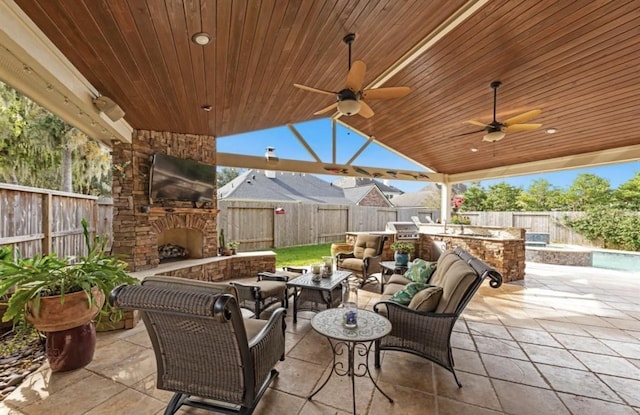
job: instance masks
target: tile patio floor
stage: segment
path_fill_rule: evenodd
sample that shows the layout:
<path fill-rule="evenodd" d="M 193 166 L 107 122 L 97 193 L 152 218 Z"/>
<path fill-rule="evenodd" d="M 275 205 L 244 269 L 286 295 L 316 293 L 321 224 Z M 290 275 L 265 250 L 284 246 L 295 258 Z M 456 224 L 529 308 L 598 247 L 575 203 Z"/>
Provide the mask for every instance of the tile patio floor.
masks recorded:
<path fill-rule="evenodd" d="M 385 415 L 523 414 L 640 415 L 640 273 L 528 263 L 525 281 L 507 284 L 496 290 L 484 285 L 466 309 L 452 336 L 458 374 L 464 386 L 458 390 L 451 374 L 423 359 L 399 352 L 384 352 L 381 369 L 374 372 L 379 384 L 396 402 L 390 405 L 367 379 L 356 379 L 358 414 Z M 155 362 L 145 328 L 141 325 L 132 330 L 99 334 L 95 359 L 86 368 L 71 372 L 53 374 L 44 366 L 0 404 L 0 413 L 19 414 L 162 414 L 171 393 L 154 389 Z M 351 397 L 348 379 L 334 377 L 312 402 L 305 398 L 325 377 L 332 357 L 327 341 L 311 329 L 309 321 L 313 313 L 301 313 L 295 326 L 287 316 L 286 360 L 277 364 L 280 373 L 255 411 L 255 415 L 305 414 L 350 414 Z M 363 307 L 370 308 L 379 296 L 374 285 L 359 295 Z M 180 414 L 203 414 L 211 412 L 190 409 Z"/>

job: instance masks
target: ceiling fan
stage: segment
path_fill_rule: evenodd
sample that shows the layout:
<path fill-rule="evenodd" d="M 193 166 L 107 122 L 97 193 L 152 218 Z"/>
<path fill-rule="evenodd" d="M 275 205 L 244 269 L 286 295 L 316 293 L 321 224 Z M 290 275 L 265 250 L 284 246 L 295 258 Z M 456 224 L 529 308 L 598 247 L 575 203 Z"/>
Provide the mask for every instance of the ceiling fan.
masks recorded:
<path fill-rule="evenodd" d="M 410 92 L 410 87 L 394 87 L 367 89 L 362 90 L 363 83 L 366 70 L 366 64 L 362 61 L 358 60 L 351 64 L 351 45 L 355 39 L 355 33 L 349 33 L 342 39 L 348 46 L 349 71 L 348 71 L 345 88 L 337 92 L 315 88 L 300 84 L 295 83 L 294 86 L 301 89 L 313 92 L 336 96 L 337 102 L 315 112 L 314 115 L 320 115 L 336 109 L 342 114 L 349 116 L 357 114 L 365 118 L 369 118 L 375 114 L 365 100 L 387 99 L 403 97 Z"/>
<path fill-rule="evenodd" d="M 510 118 L 502 122 L 497 122 L 496 117 L 497 89 L 501 86 L 501 81 L 493 81 L 490 85 L 494 92 L 493 115 L 493 121 L 488 124 L 473 120 L 467 121 L 467 123 L 478 126 L 483 127 L 483 129 L 475 132 L 485 131 L 486 133 L 483 138 L 483 141 L 494 142 L 501 140 L 505 135 L 507 133 L 521 131 L 527 131 L 536 129 L 542 126 L 542 124 L 534 123 L 522 124 L 540 115 L 542 111 L 539 109 L 532 110 Z"/>

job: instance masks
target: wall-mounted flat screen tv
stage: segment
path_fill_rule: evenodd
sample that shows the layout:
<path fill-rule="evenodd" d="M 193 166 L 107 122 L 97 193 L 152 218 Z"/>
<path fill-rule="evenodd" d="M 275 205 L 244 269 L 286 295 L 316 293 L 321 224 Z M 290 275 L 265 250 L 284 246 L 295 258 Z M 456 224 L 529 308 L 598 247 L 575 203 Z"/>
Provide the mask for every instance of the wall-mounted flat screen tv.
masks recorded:
<path fill-rule="evenodd" d="M 158 153 L 153 156 L 151 171 L 149 196 L 151 204 L 155 201 L 170 200 L 201 202 L 211 202 L 214 196 L 215 166 L 210 165 L 192 160 L 179 158 Z"/>

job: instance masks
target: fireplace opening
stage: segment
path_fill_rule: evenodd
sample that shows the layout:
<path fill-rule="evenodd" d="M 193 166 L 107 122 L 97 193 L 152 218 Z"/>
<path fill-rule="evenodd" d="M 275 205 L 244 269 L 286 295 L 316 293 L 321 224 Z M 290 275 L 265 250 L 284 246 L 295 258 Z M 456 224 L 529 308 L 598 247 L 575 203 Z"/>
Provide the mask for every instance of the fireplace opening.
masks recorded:
<path fill-rule="evenodd" d="M 160 263 L 190 259 L 203 258 L 203 234 L 200 230 L 188 228 L 174 228 L 165 230 L 158 235 L 157 248 L 158 246 L 158 255 Z"/>

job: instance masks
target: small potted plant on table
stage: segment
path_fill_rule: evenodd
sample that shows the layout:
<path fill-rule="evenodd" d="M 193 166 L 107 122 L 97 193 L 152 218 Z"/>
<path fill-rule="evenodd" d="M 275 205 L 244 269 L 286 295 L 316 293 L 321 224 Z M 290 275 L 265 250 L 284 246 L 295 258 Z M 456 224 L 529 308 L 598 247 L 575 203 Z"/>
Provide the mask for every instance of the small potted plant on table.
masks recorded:
<path fill-rule="evenodd" d="M 39 255 L 32 258 L 22 258 L 17 255 L 5 255 L 0 261 L 0 297 L 8 293 L 7 310 L 1 320 L 19 323 L 23 318 L 36 329 L 46 333 L 47 339 L 46 351 L 52 371 L 65 371 L 85 366 L 92 360 L 95 347 L 96 334 L 93 319 L 101 313 L 107 314 L 111 312 L 110 305 L 104 301 L 114 287 L 123 284 L 137 284 L 138 280 L 128 274 L 125 270 L 127 264 L 117 257 L 104 253 L 105 241 L 98 236 L 92 240 L 89 234 L 87 222 L 83 219 L 82 224 L 85 242 L 88 250 L 87 255 L 76 258 L 70 257 L 61 258 L 57 254 Z M 11 252 L 5 248 L 4 253 Z"/>
<path fill-rule="evenodd" d="M 415 245 L 411 242 L 398 241 L 394 241 L 390 246 L 395 252 L 394 257 L 396 264 L 402 266 L 407 266 L 409 259 L 409 254 L 415 250 Z"/>

